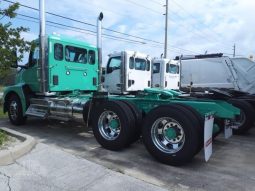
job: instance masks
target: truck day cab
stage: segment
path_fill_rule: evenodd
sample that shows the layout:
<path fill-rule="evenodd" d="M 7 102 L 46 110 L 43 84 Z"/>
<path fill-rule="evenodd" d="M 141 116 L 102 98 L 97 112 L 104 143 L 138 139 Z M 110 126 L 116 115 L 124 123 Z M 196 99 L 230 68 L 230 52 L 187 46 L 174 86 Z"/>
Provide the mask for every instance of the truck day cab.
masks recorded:
<path fill-rule="evenodd" d="M 98 16 L 98 48 L 89 44 L 59 35 L 45 35 L 44 0 L 40 0 L 40 11 L 41 21 L 38 48 L 31 50 L 29 63 L 17 73 L 15 84 L 4 89 L 4 112 L 8 112 L 10 122 L 16 125 L 24 124 L 29 115 L 43 119 L 50 118 L 69 121 L 75 120 L 87 122 L 91 126 L 96 139 L 105 149 L 116 150 L 124 149 L 142 136 L 146 148 L 152 156 L 162 163 L 173 165 L 181 165 L 188 162 L 205 146 L 206 156 L 207 161 L 210 156 L 210 149 L 212 133 L 212 129 L 216 127 L 213 123 L 213 116 L 226 122 L 226 129 L 240 113 L 239 109 L 224 101 L 218 100 L 201 100 L 178 97 L 178 92 L 150 89 L 141 90 L 133 94 L 117 94 L 111 95 L 107 92 L 101 91 L 101 46 L 100 42 L 102 13 Z M 130 70 L 128 81 L 116 81 L 121 90 L 133 90 L 140 87 L 134 78 L 135 72 L 139 72 L 138 68 L 146 71 L 151 69 L 150 58 L 140 59 L 140 54 L 129 54 L 113 55 L 109 62 L 109 73 L 114 72 L 114 65 L 119 62 L 119 55 L 122 63 L 129 62 Z M 147 78 L 143 83 L 150 84 Z"/>

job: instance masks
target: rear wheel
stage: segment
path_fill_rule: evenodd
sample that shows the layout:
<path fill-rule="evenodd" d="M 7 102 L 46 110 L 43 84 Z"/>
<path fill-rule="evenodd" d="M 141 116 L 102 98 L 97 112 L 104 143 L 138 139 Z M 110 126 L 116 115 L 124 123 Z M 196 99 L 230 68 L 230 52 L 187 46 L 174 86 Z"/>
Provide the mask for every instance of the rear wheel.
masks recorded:
<path fill-rule="evenodd" d="M 131 137 L 134 131 L 135 124 L 135 120 L 133 115 L 131 111 L 128 106 L 120 101 L 104 101 L 93 108 L 93 115 L 91 116 L 93 133 L 98 142 L 105 148 L 111 150 L 118 150 L 122 149 L 131 144 Z"/>
<path fill-rule="evenodd" d="M 197 120 L 193 121 L 194 125 L 195 125 L 199 135 L 199 144 L 197 149 L 196 154 L 199 153 L 202 148 L 203 148 L 204 144 L 204 117 L 203 117 L 192 107 L 188 105 L 182 104 L 176 104 L 178 105 L 184 109 L 186 109 L 186 112 L 191 112 L 196 119 Z"/>
<path fill-rule="evenodd" d="M 11 123 L 18 126 L 18 125 L 22 125 L 25 124 L 27 118 L 24 116 L 23 115 L 22 105 L 20 100 L 18 96 L 14 94 L 14 95 L 11 96 L 8 101 L 8 116 Z"/>
<path fill-rule="evenodd" d="M 139 138 L 140 140 L 141 135 L 142 123 L 143 116 L 142 111 L 137 108 L 136 105 L 135 105 L 132 103 L 131 102 L 122 100 L 123 103 L 127 105 L 130 109 L 135 119 L 135 128 L 132 129 L 134 130 L 133 134 L 130 139 L 132 144 L 134 142 L 136 142 Z"/>
<path fill-rule="evenodd" d="M 160 106 L 150 111 L 146 117 L 143 127 L 142 132 L 144 143 L 148 151 L 158 160 L 163 163 L 177 166 L 189 162 L 193 158 L 197 151 L 199 144 L 199 135 L 196 124 L 198 123 L 196 119 L 193 114 L 182 107 L 178 105 L 166 105 Z"/>
<path fill-rule="evenodd" d="M 240 109 L 240 115 L 237 117 L 236 122 L 237 126 L 238 124 L 238 129 L 233 129 L 233 133 L 238 135 L 246 133 L 253 125 L 254 121 L 254 117 L 253 116 L 255 112 L 251 104 L 246 101 L 242 100 L 241 100 L 232 99 L 227 102 L 231 103 L 234 106 Z"/>

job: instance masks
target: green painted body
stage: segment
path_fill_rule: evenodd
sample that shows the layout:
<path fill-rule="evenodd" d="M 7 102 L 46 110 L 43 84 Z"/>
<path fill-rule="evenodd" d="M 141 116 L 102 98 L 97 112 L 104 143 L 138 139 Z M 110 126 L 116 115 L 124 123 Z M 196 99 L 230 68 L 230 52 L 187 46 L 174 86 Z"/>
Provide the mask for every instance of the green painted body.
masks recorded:
<path fill-rule="evenodd" d="M 196 110 L 203 116 L 204 116 L 209 113 L 214 113 L 215 117 L 220 118 L 229 119 L 233 119 L 235 116 L 240 114 L 240 110 L 232 105 L 228 103 L 225 101 L 217 100 L 201 99 L 197 99 L 181 98 L 177 97 L 178 93 L 178 92 L 173 93 L 174 91 L 169 92 L 165 90 L 154 89 L 150 88 L 152 89 L 146 89 L 142 92 L 139 94 L 135 96 L 110 96 L 109 99 L 126 100 L 132 102 L 139 108 L 146 113 L 147 113 L 152 109 L 160 105 L 172 104 L 177 103 L 188 105 L 195 109 Z"/>
<path fill-rule="evenodd" d="M 79 41 L 66 37 L 54 35 L 49 35 L 47 38 L 47 44 L 46 55 L 49 55 L 46 59 L 46 75 L 48 76 L 46 84 L 46 89 L 50 92 L 75 91 L 75 90 L 84 91 L 96 91 L 98 87 L 98 61 L 97 50 L 95 47 L 84 42 Z M 28 85 L 30 89 L 34 92 L 40 92 L 40 80 L 39 57 L 38 40 L 34 40 L 36 47 L 34 51 L 34 56 L 33 63 L 28 63 L 26 69 L 22 69 L 17 73 L 16 78 L 16 84 L 22 83 Z M 95 51 L 95 64 L 90 64 L 86 62 L 73 62 L 67 61 L 65 54 L 66 50 L 66 46 L 71 46 L 79 48 L 86 49 L 88 53 L 90 51 Z M 62 60 L 55 59 L 54 54 L 55 49 L 54 48 L 54 44 L 61 44 L 63 47 Z M 58 84 L 54 84 L 53 81 L 54 76 L 58 78 Z M 85 60 L 89 60 L 88 58 Z"/>
<path fill-rule="evenodd" d="M 78 90 L 83 91 L 87 90 L 92 91 L 97 91 L 98 81 L 98 62 L 97 49 L 89 44 L 69 38 L 55 35 L 50 35 L 48 38 L 48 49 L 49 53 L 48 60 L 48 89 L 50 92 L 63 91 L 71 91 Z M 67 48 L 64 48 L 63 55 L 63 60 L 59 61 L 54 58 L 54 44 L 61 44 L 65 47 L 68 46 L 72 46 L 84 49 L 86 49 L 88 53 L 91 50 L 96 52 L 95 60 L 95 64 L 90 64 L 87 62 L 84 63 L 67 61 L 65 54 Z M 54 85 L 53 80 L 53 76 L 58 76 L 58 85 Z M 93 78 L 96 79 L 96 83 L 93 86 Z M 90 59 L 85 59 L 88 60 Z"/>

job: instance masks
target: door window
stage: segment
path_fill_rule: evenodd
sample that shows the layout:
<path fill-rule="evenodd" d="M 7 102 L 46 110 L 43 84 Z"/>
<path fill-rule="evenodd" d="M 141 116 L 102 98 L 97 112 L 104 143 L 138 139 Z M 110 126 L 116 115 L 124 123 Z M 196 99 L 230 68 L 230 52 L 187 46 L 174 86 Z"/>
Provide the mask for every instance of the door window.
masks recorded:
<path fill-rule="evenodd" d="M 121 57 L 114 57 L 110 58 L 110 59 L 107 65 L 107 69 L 106 73 L 111 73 L 115 70 L 116 70 L 120 69 L 121 65 Z"/>

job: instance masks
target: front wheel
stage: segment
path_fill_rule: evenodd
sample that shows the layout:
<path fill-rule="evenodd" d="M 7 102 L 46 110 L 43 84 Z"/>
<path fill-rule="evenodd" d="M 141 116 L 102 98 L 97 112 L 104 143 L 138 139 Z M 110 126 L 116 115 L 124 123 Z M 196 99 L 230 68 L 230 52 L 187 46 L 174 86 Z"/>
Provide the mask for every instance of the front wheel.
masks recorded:
<path fill-rule="evenodd" d="M 14 125 L 21 125 L 25 124 L 27 118 L 24 115 L 23 117 L 22 105 L 20 100 L 18 96 L 16 95 L 12 95 L 8 101 L 8 115 L 10 122 Z"/>
<path fill-rule="evenodd" d="M 199 133 L 197 129 L 198 119 L 189 111 L 180 106 L 172 104 L 174 105 L 166 105 L 160 106 L 150 111 L 146 117 L 143 127 L 142 132 L 144 143 L 148 151 L 159 161 L 166 164 L 177 166 L 182 165 L 190 161 L 194 156 L 197 152 L 200 143 L 199 140 Z"/>

